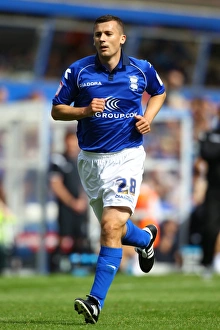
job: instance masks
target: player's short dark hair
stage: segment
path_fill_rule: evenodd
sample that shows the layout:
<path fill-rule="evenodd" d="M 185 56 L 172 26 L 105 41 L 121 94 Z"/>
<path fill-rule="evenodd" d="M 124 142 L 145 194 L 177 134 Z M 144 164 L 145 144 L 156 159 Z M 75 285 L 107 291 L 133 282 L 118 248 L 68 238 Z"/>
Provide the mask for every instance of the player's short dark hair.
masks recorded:
<path fill-rule="evenodd" d="M 99 17 L 95 20 L 94 25 L 95 27 L 98 24 L 112 21 L 116 21 L 118 23 L 122 30 L 122 33 L 124 33 L 124 25 L 122 21 L 119 17 L 113 15 L 107 14 L 108 15 L 104 15 Z"/>

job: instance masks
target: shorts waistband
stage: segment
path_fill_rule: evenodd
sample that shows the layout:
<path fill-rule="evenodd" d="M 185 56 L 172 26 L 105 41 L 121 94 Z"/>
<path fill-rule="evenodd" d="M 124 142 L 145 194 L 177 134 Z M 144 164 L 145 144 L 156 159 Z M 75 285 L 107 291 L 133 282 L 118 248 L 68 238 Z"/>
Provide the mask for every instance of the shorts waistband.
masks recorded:
<path fill-rule="evenodd" d="M 140 146 L 130 148 L 126 148 L 122 150 L 116 152 L 102 153 L 91 152 L 83 150 L 80 151 L 80 154 L 84 157 L 91 159 L 96 159 L 111 158 L 115 156 L 122 155 L 132 152 L 132 150 L 143 149 L 143 147 L 142 145 Z"/>

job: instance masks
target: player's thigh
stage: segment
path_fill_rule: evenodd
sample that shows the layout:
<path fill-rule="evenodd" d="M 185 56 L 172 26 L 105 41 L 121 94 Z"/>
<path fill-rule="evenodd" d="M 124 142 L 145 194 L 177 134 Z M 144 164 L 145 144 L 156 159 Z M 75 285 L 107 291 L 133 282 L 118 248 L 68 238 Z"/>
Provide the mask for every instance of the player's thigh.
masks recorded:
<path fill-rule="evenodd" d="M 101 220 L 101 226 L 104 227 L 104 226 L 108 228 L 110 230 L 118 230 L 122 229 L 125 225 L 131 214 L 131 210 L 129 207 L 125 206 L 120 206 L 114 207 L 116 206 L 113 206 L 109 207 L 105 207 L 103 208 L 103 212 Z"/>
<path fill-rule="evenodd" d="M 131 150 L 126 150 L 120 157 L 119 160 L 121 161 L 111 165 L 111 171 L 104 170 L 102 175 L 106 178 L 105 184 L 103 186 L 103 201 L 104 207 L 114 206 L 115 208 L 120 207 L 126 207 L 130 209 L 132 214 L 134 211 L 140 191 L 144 168 L 145 153 L 143 149 L 134 148 Z"/>
<path fill-rule="evenodd" d="M 102 198 L 97 198 L 99 199 L 92 199 L 90 202 L 90 204 L 93 210 L 95 215 L 97 218 L 99 222 L 101 222 L 103 211 L 103 203 Z"/>

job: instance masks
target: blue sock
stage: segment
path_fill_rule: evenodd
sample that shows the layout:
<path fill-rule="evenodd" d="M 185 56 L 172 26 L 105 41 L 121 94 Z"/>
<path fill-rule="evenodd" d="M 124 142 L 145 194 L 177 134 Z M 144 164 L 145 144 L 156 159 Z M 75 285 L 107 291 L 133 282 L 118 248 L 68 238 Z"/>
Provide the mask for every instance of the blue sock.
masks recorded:
<path fill-rule="evenodd" d="M 128 245 L 136 247 L 144 248 L 149 245 L 151 238 L 150 234 L 147 232 L 143 230 L 138 227 L 129 219 L 126 224 L 127 226 L 127 231 L 125 235 L 122 239 L 122 244 L 124 245 Z"/>
<path fill-rule="evenodd" d="M 94 282 L 91 290 L 90 295 L 98 299 L 100 303 L 101 308 L 103 307 L 105 298 L 109 289 L 110 286 L 116 274 L 121 262 L 122 254 L 122 248 L 113 248 L 109 247 L 101 246 L 101 248 L 98 259 L 96 268 L 96 272 Z"/>

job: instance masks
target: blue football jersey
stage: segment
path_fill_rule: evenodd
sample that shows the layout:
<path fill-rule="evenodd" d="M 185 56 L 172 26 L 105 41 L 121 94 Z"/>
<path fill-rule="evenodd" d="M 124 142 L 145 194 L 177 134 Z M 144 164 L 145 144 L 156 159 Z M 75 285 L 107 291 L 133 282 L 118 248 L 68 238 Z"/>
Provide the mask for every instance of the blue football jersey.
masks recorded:
<path fill-rule="evenodd" d="M 53 100 L 53 105 L 64 104 L 70 105 L 73 104 L 77 107 L 84 107 L 89 105 L 93 98 L 106 98 L 105 108 L 103 112 L 99 112 L 90 117 L 85 118 L 78 120 L 77 134 L 79 142 L 79 146 L 82 150 L 102 153 L 119 151 L 123 149 L 141 145 L 143 141 L 143 136 L 136 130 L 135 125 L 136 121 L 134 115 L 143 115 L 142 102 L 142 96 L 145 91 L 152 96 L 164 93 L 165 89 L 163 84 L 153 66 L 147 61 L 129 57 L 122 51 L 121 59 L 114 71 L 110 72 L 100 63 L 97 55 L 88 56 L 75 62 L 65 71 L 56 94 Z"/>

